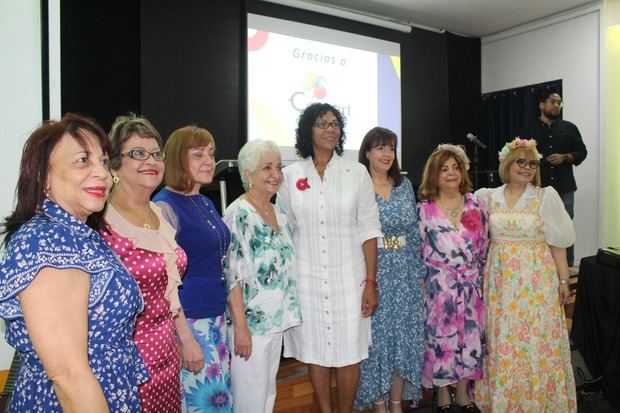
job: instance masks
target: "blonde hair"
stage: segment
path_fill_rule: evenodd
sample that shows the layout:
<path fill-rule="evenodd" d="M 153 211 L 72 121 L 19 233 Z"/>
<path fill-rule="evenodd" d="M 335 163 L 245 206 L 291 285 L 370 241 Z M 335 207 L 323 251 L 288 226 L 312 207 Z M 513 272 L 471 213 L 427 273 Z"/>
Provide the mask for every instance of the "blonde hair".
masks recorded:
<path fill-rule="evenodd" d="M 499 170 L 500 179 L 506 184 L 510 182 L 510 168 L 517 159 L 523 158 L 529 160 L 540 160 L 540 156 L 537 151 L 534 142 L 534 146 L 520 147 L 510 150 L 506 156 L 500 161 Z M 540 169 L 540 165 L 536 170 L 532 183 L 537 186 L 541 186 Z"/>

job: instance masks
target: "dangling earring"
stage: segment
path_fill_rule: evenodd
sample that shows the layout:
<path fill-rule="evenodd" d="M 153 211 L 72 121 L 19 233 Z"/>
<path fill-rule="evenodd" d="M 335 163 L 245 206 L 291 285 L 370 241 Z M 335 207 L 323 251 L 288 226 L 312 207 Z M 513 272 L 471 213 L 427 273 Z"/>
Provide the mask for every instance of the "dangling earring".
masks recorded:
<path fill-rule="evenodd" d="M 50 196 L 50 187 L 48 186 L 46 186 L 43 191 L 45 198 L 49 198 Z"/>
<path fill-rule="evenodd" d="M 249 183 L 249 187 L 248 185 L 249 189 L 251 189 L 253 188 L 253 184 L 251 183 Z"/>
<path fill-rule="evenodd" d="M 120 179 L 117 175 L 113 175 L 113 183 L 115 184 L 119 184 L 120 180 Z"/>

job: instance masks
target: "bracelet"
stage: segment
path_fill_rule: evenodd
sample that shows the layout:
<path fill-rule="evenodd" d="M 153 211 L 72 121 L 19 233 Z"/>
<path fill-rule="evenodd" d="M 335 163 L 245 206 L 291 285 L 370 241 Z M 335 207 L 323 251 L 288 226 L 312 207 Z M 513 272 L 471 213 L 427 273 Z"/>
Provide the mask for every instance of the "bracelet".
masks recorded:
<path fill-rule="evenodd" d="M 370 284 L 374 286 L 376 288 L 378 285 L 377 281 L 374 279 L 366 278 L 362 283 Z"/>
<path fill-rule="evenodd" d="M 569 280 L 567 279 L 560 279 L 559 282 L 561 284 L 569 284 Z"/>

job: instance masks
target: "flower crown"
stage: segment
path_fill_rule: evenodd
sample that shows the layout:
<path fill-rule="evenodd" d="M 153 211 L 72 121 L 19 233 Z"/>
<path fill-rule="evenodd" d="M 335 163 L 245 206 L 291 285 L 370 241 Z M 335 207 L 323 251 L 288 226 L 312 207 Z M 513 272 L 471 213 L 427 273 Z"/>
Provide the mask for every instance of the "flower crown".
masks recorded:
<path fill-rule="evenodd" d="M 538 160 L 542 159 L 542 155 L 537 151 L 537 142 L 533 139 L 522 139 L 517 136 L 514 140 L 505 144 L 501 151 L 498 152 L 500 162 L 503 162 L 511 151 L 515 149 L 522 148 L 528 149 L 532 151 Z"/>

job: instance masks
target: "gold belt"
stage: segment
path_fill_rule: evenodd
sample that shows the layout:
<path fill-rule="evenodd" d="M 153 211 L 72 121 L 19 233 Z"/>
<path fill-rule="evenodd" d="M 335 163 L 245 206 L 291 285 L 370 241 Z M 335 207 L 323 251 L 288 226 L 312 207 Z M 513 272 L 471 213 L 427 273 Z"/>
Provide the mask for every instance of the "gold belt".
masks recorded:
<path fill-rule="evenodd" d="M 378 247 L 385 249 L 398 249 L 403 248 L 406 244 L 406 240 L 404 236 L 388 236 L 379 238 Z"/>

